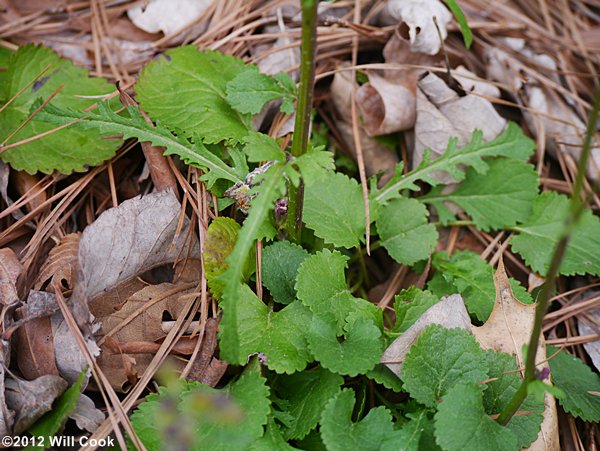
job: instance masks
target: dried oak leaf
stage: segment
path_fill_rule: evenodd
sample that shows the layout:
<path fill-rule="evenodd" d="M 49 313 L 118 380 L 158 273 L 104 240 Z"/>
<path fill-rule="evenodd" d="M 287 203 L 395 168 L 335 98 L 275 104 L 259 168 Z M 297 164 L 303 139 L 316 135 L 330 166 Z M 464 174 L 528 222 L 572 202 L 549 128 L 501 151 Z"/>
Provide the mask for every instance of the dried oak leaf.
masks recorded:
<path fill-rule="evenodd" d="M 34 290 L 40 290 L 49 280 L 52 287 L 52 282 L 56 280 L 62 286 L 66 289 L 72 289 L 74 285 L 74 279 L 77 273 L 77 265 L 79 244 L 81 233 L 73 233 L 67 235 L 61 239 L 60 243 L 50 251 L 48 257 L 42 266 L 39 274 L 34 283 Z"/>
<path fill-rule="evenodd" d="M 528 344 L 533 328 L 536 304 L 523 304 L 514 297 L 512 290 L 501 259 L 494 277 L 496 289 L 496 301 L 490 317 L 485 324 L 479 327 L 471 326 L 473 334 L 482 348 L 495 350 L 516 356 L 518 367 L 524 368 L 523 346 Z M 545 408 L 543 420 L 538 438 L 528 449 L 533 450 L 559 450 L 558 421 L 555 399 L 547 392 L 544 401 Z M 542 335 L 535 358 L 537 362 L 546 362 L 545 342 Z M 542 364 L 547 368 L 547 363 Z"/>
<path fill-rule="evenodd" d="M 155 342 L 166 336 L 161 327 L 164 312 L 172 318 L 176 319 L 185 305 L 181 298 L 195 287 L 191 283 L 179 285 L 168 283 L 158 285 L 146 287 L 129 297 L 119 310 L 109 316 L 101 318 L 101 328 L 97 335 L 98 339 L 105 337 L 98 363 L 115 389 L 122 391 L 132 382 L 132 375 L 142 374 L 152 360 L 154 353 L 114 354 L 115 343 L 105 343 L 110 336 L 116 343 L 145 342 Z"/>

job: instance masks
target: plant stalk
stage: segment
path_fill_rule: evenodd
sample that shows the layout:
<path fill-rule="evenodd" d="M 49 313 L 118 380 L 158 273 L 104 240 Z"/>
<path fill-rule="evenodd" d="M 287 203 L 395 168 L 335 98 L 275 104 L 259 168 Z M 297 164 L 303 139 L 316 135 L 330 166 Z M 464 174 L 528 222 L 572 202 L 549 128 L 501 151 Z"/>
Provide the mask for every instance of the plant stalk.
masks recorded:
<path fill-rule="evenodd" d="M 536 380 L 536 369 L 535 360 L 542 329 L 543 318 L 549 305 L 549 301 L 553 293 L 561 264 L 569 241 L 580 218 L 585 209 L 586 202 L 582 195 L 584 181 L 586 174 L 587 163 L 590 155 L 600 107 L 600 88 L 597 88 L 592 109 L 589 118 L 585 137 L 581 153 L 578 162 L 577 174 L 569 206 L 569 211 L 559 241 L 556 246 L 546 277 L 546 281 L 543 286 L 538 297 L 535 314 L 534 325 L 527 350 L 524 378 L 519 388 L 514 394 L 512 399 L 498 417 L 496 421 L 502 425 L 506 425 L 518 410 L 527 396 L 528 384 Z"/>
<path fill-rule="evenodd" d="M 306 152 L 309 140 L 315 72 L 315 61 L 318 0 L 302 0 L 302 17 L 300 79 L 294 131 L 291 152 L 294 157 L 299 157 Z M 304 194 L 304 186 L 302 180 L 297 188 L 290 184 L 288 188 L 288 209 L 285 229 L 287 237 L 291 241 L 299 242 L 302 228 L 302 214 Z"/>

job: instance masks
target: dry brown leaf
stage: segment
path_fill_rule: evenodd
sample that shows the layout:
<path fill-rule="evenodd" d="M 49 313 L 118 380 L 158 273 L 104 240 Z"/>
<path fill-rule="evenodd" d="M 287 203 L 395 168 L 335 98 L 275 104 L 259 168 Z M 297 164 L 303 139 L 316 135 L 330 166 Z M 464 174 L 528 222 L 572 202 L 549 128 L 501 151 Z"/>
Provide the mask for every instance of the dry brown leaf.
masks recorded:
<path fill-rule="evenodd" d="M 97 220 L 85 229 L 81 237 L 79 248 L 79 266 L 77 280 L 71 299 L 74 315 L 80 326 L 87 327 L 90 317 L 88 306 L 94 304 L 94 300 L 120 284 L 130 280 L 153 268 L 187 257 L 199 259 L 199 247 L 197 241 L 189 242 L 186 232 L 188 222 L 184 221 L 182 230 L 178 234 L 178 225 L 180 217 L 180 204 L 172 191 L 160 191 L 125 201 L 117 207 L 109 209 L 100 215 Z"/>
<path fill-rule="evenodd" d="M 166 35 L 170 35 L 178 32 L 187 26 L 192 24 L 203 15 L 213 2 L 213 0 L 151 0 L 144 3 L 137 3 L 127 11 L 128 16 L 133 23 L 141 29 L 149 33 L 153 33 L 161 31 Z"/>
<path fill-rule="evenodd" d="M 583 336 L 600 334 L 600 309 L 594 309 L 577 316 L 577 322 L 579 335 Z M 594 365 L 600 371 L 600 338 L 593 341 L 588 342 L 583 345 Z M 591 292 L 589 297 L 592 298 L 599 296 L 600 292 Z"/>
<path fill-rule="evenodd" d="M 494 279 L 496 290 L 496 301 L 490 317 L 484 325 L 479 327 L 471 326 L 473 334 L 483 349 L 491 349 L 510 354 L 516 357 L 518 367 L 524 368 L 523 346 L 528 344 L 533 328 L 536 306 L 532 304 L 523 304 L 514 297 L 501 258 Z M 558 421 L 555 400 L 550 394 L 546 393 L 544 402 L 545 406 L 544 417 L 538 439 L 530 446 L 529 450 L 559 450 Z M 546 360 L 545 343 L 542 335 L 536 355 L 536 362 L 544 362 L 542 366 L 547 366 Z"/>
<path fill-rule="evenodd" d="M 52 286 L 55 280 L 63 287 L 69 290 L 73 288 L 74 284 L 74 279 L 77 273 L 77 265 L 79 244 L 81 233 L 73 233 L 67 235 L 62 238 L 59 244 L 50 251 L 48 257 L 40 269 L 40 273 L 34 283 L 34 290 L 39 290 L 48 282 L 50 282 L 49 286 Z"/>
<path fill-rule="evenodd" d="M 27 320 L 16 331 L 14 344 L 16 351 L 17 363 L 24 377 L 29 380 L 35 379 L 44 375 L 50 374 L 58 376 L 59 372 L 55 362 L 55 355 L 51 321 L 48 316 Z M 29 316 L 27 306 L 26 305 L 16 310 L 16 319 L 25 319 Z"/>
<path fill-rule="evenodd" d="M 351 108 L 352 90 L 354 89 L 350 71 L 342 71 L 335 74 L 331 87 L 331 92 L 332 100 L 338 113 L 339 119 L 336 124 L 341 136 L 349 149 L 355 154 L 351 115 Z M 380 183 L 385 183 L 393 174 L 394 169 L 399 160 L 395 152 L 385 146 L 378 141 L 369 137 L 363 127 L 359 123 L 359 130 L 360 138 L 367 176 L 370 176 L 379 172 L 384 172 Z"/>
<path fill-rule="evenodd" d="M 443 298 L 437 303 L 431 307 L 411 326 L 388 347 L 382 356 L 380 362 L 385 364 L 390 370 L 400 377 L 404 359 L 410 348 L 425 328 L 432 324 L 437 324 L 446 328 L 460 328 L 470 330 L 471 324 L 470 318 L 463 301 L 462 297 L 458 294 L 454 294 Z"/>
<path fill-rule="evenodd" d="M 446 150 L 450 138 L 457 137 L 459 147 L 467 144 L 470 140 L 474 129 L 482 130 L 484 140 L 491 140 L 500 134 L 507 124 L 506 120 L 499 115 L 489 101 L 475 95 L 469 94 L 460 96 L 453 90 L 439 77 L 433 73 L 429 73 L 418 83 L 417 98 L 417 117 L 415 125 L 415 142 L 412 165 L 416 168 L 422 160 L 425 149 L 431 149 L 431 157 L 436 158 Z M 449 175 L 440 175 L 440 180 L 448 183 L 452 181 Z"/>
<path fill-rule="evenodd" d="M 447 36 L 447 25 L 452 19 L 452 15 L 440 0 L 389 0 L 383 13 L 388 15 L 400 22 L 400 26 L 409 38 L 412 51 L 432 55 L 438 53 L 441 47 L 440 33 L 443 41 Z M 435 16 L 436 22 L 433 19 Z"/>
<path fill-rule="evenodd" d="M 7 407 L 5 396 L 5 372 L 4 365 L 0 363 L 0 437 L 11 436 L 14 422 L 15 413 Z"/>
<path fill-rule="evenodd" d="M 93 401 L 89 397 L 84 394 L 80 394 L 75 410 L 68 417 L 76 422 L 78 428 L 93 433 L 97 429 L 104 420 L 105 416 L 100 410 L 96 408 Z"/>
<path fill-rule="evenodd" d="M 151 345 L 165 336 L 162 327 L 163 312 L 176 319 L 183 308 L 185 303 L 181 301 L 181 297 L 193 290 L 194 284 L 190 283 L 181 285 L 165 283 L 158 285 L 148 286 L 129 297 L 119 310 L 109 316 L 99 319 L 101 323 L 101 328 L 97 335 L 98 340 L 103 337 L 111 337 L 112 341 L 107 343 L 105 338 L 102 347 L 102 353 L 98 359 L 98 363 L 115 389 L 122 391 L 131 383 L 131 375 L 136 374 L 142 374 L 152 359 L 156 350 L 146 347 L 146 353 L 141 353 L 140 342 Z M 135 353 L 130 355 L 126 354 L 127 349 L 121 349 L 122 353 L 114 353 L 120 344 L 136 343 Z M 130 362 L 132 367 L 128 368 Z"/>
<path fill-rule="evenodd" d="M 45 413 L 51 410 L 53 401 L 64 392 L 68 386 L 67 382 L 58 376 L 50 375 L 45 375 L 32 381 L 28 381 L 12 377 L 8 377 L 5 382 L 5 392 L 6 402 L 9 408 L 16 412 L 13 434 L 18 435 L 25 431 L 38 419 Z"/>
<path fill-rule="evenodd" d="M 23 269 L 22 265 L 15 253 L 10 248 L 0 249 L 0 304 L 7 306 L 11 305 L 19 301 L 19 299 L 16 287 L 17 278 Z"/>

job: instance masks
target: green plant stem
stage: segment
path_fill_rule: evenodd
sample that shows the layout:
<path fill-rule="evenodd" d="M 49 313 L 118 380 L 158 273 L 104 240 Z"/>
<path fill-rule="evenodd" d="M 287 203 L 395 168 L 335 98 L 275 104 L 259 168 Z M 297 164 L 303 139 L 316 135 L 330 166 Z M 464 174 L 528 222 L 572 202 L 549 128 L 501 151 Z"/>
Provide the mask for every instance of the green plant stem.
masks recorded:
<path fill-rule="evenodd" d="M 582 194 L 588 160 L 591 153 L 592 143 L 600 108 L 600 88 L 598 88 L 595 95 L 593 107 L 589 119 L 581 154 L 578 163 L 578 170 L 570 202 L 568 215 L 559 240 L 555 248 L 551 263 L 546 276 L 546 280 L 539 294 L 536 307 L 534 325 L 527 350 L 524 378 L 519 388 L 509 403 L 497 418 L 497 422 L 503 425 L 507 424 L 518 410 L 527 396 L 528 384 L 536 380 L 536 369 L 535 360 L 542 329 L 543 318 L 548 307 L 563 258 L 570 238 L 585 208 L 585 199 L 582 198 Z"/>
<path fill-rule="evenodd" d="M 300 79 L 295 123 L 291 153 L 294 157 L 298 157 L 305 153 L 308 146 L 312 106 L 315 69 L 315 60 L 317 17 L 318 0 L 302 0 L 302 18 Z M 301 181 L 299 186 L 295 187 L 290 184 L 288 190 L 288 210 L 286 222 L 286 234 L 288 239 L 299 243 L 302 227 L 302 214 L 304 194 L 304 185 Z"/>

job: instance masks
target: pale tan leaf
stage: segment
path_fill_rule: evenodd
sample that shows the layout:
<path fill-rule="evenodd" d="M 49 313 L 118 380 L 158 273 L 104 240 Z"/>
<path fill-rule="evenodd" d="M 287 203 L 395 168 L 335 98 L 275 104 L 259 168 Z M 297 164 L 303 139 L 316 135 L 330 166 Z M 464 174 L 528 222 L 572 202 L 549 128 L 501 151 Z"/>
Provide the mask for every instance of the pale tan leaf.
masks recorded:
<path fill-rule="evenodd" d="M 17 278 L 23 269 L 23 267 L 15 253 L 10 248 L 0 249 L 0 303 L 7 306 L 19 301 L 19 299 L 16 287 Z"/>
<path fill-rule="evenodd" d="M 519 367 L 524 368 L 523 346 L 528 344 L 533 328 L 536 306 L 532 304 L 523 304 L 514 297 L 502 260 L 500 259 L 494 278 L 496 289 L 496 301 L 488 321 L 481 327 L 472 326 L 472 331 L 482 348 L 504 352 L 515 356 Z M 544 418 L 538 438 L 528 449 L 532 450 L 559 450 L 558 421 L 555 400 L 550 394 L 546 393 L 545 402 Z M 546 362 L 545 342 L 542 335 L 536 355 L 536 362 L 542 362 L 538 369 L 549 366 Z"/>

